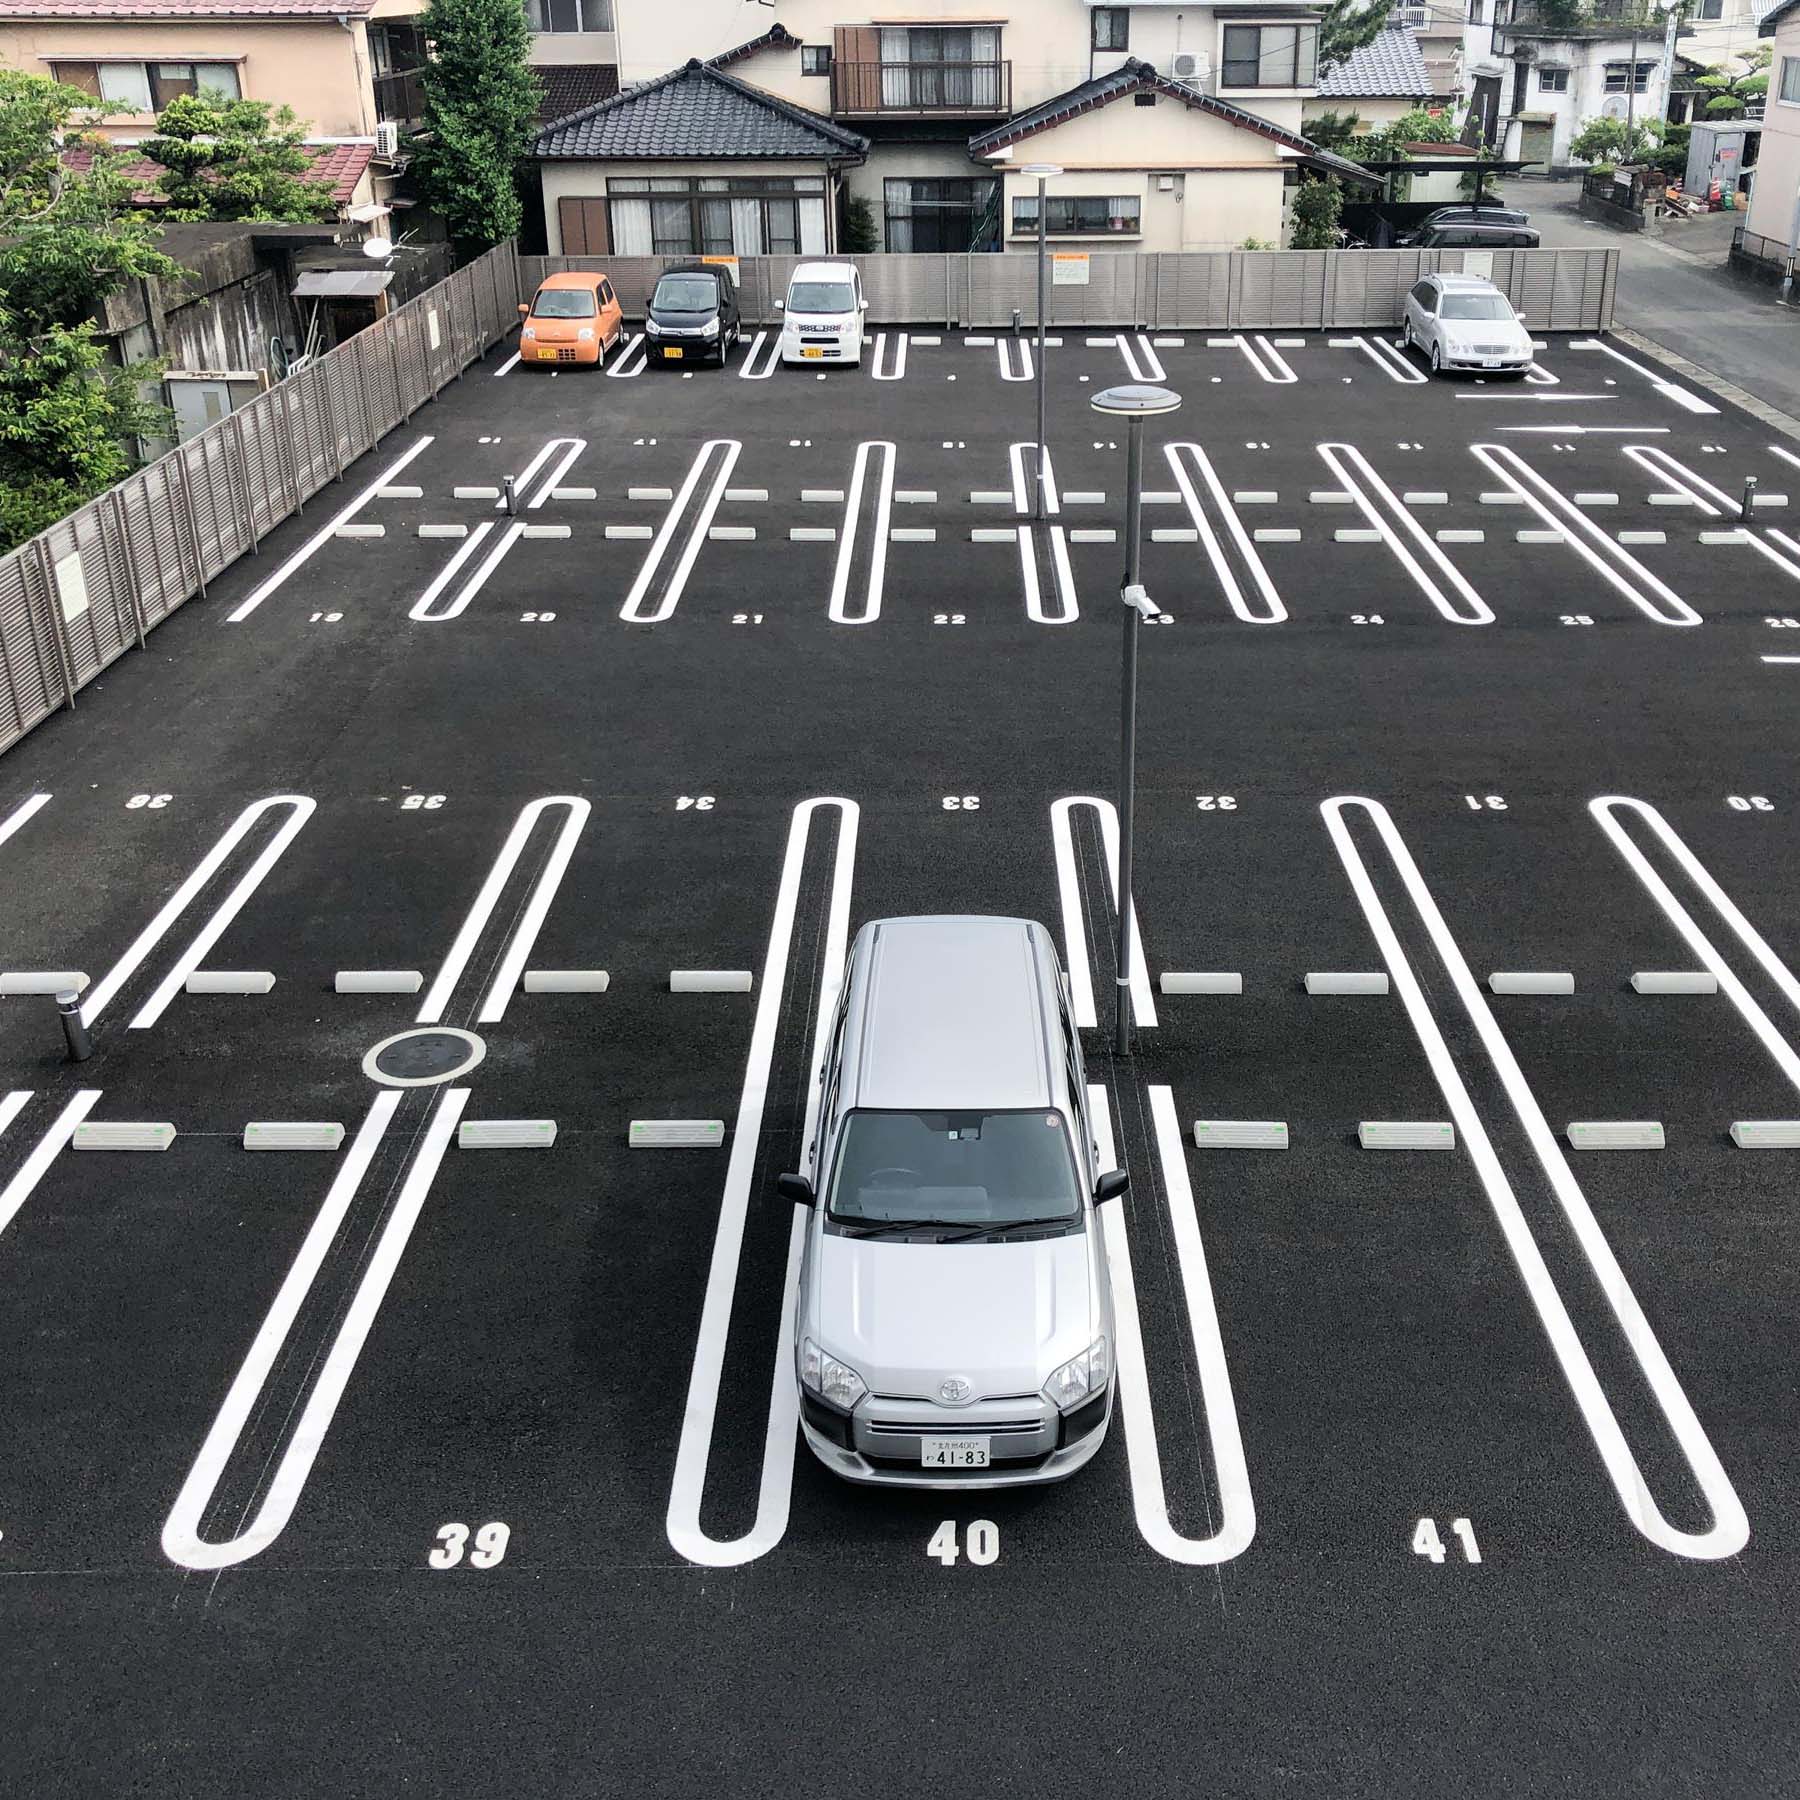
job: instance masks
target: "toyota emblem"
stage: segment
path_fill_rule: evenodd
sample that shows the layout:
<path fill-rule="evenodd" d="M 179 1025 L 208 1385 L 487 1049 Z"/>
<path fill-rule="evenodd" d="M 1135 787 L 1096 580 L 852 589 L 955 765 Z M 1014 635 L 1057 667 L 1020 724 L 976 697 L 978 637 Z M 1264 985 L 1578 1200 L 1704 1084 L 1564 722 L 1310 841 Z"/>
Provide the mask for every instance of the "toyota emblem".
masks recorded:
<path fill-rule="evenodd" d="M 941 1382 L 938 1391 L 939 1398 L 946 1404 L 960 1405 L 969 1401 L 973 1395 L 973 1383 L 966 1378 L 953 1375 Z"/>

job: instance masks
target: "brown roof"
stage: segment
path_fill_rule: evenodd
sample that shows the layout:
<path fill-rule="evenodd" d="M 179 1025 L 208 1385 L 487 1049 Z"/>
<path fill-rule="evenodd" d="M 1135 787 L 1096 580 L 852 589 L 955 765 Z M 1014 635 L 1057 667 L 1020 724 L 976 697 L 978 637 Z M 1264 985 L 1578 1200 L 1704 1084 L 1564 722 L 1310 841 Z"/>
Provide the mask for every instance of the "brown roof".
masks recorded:
<path fill-rule="evenodd" d="M 0 17 L 54 20 L 125 20 L 129 19 L 190 20 L 317 17 L 327 19 L 340 14 L 365 15 L 372 11 L 374 0 L 0 0 Z"/>
<path fill-rule="evenodd" d="M 366 143 L 322 143 L 303 146 L 314 159 L 307 178 L 330 183 L 333 202 L 339 206 L 348 205 L 373 156 L 373 146 Z M 166 196 L 155 184 L 163 166 L 141 154 L 121 166 L 121 173 L 141 184 L 133 193 L 133 203 L 144 207 L 166 204 Z M 64 153 L 64 162 L 74 172 L 84 172 L 92 165 L 93 151 L 86 148 L 72 148 Z"/>
<path fill-rule="evenodd" d="M 590 65 L 571 64 L 567 65 L 535 65 L 535 71 L 541 84 L 542 96 L 537 115 L 540 125 L 547 125 L 612 97 L 619 89 L 617 66 L 605 64 Z"/>

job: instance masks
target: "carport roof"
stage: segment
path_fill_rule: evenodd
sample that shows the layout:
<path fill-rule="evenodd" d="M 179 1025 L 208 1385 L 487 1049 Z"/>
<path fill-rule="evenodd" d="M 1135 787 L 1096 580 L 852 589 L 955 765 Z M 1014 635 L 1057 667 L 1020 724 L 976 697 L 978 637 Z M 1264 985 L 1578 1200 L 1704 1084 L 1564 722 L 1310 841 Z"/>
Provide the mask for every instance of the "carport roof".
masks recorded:
<path fill-rule="evenodd" d="M 1152 65 L 1130 57 L 1114 72 L 1083 83 L 969 140 L 970 156 L 986 158 L 1027 138 L 1133 93 L 1150 90 L 1264 137 L 1295 153 L 1296 160 L 1368 185 L 1374 181 L 1360 165 L 1328 151 L 1271 120 L 1160 74 Z"/>
<path fill-rule="evenodd" d="M 1416 33 L 1412 29 L 1391 26 L 1383 29 L 1369 42 L 1354 49 L 1347 58 L 1333 66 L 1319 79 L 1319 98 L 1426 98 L 1434 93 L 1432 80 L 1419 49 Z"/>
<path fill-rule="evenodd" d="M 869 140 L 819 115 L 767 93 L 695 58 L 684 66 L 564 117 L 539 134 L 534 155 L 543 160 L 859 159 L 866 154 Z"/>

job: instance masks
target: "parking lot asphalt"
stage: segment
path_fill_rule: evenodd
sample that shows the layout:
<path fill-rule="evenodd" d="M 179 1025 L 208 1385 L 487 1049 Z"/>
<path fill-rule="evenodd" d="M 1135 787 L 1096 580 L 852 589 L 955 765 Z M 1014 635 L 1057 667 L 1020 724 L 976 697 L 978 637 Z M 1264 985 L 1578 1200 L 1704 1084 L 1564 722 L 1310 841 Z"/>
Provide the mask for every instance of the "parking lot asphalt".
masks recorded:
<path fill-rule="evenodd" d="M 1604 340 L 1550 338 L 1532 381 L 1431 381 L 1372 334 L 1068 334 L 1048 352 L 1052 513 L 1031 520 L 1033 388 L 1024 344 L 887 332 L 862 370 L 765 369 L 769 343 L 717 370 L 535 371 L 497 350 L 0 763 L 0 970 L 83 970 L 96 1055 L 70 1066 L 49 999 L 0 1000 L 0 1520 L 10 1789 L 35 1795 L 908 1793 L 1409 1795 L 1791 1792 L 1799 1608 L 1794 1150 L 1738 1148 L 1733 1122 L 1800 1119 L 1795 696 L 1800 677 L 1800 450 L 1695 386 Z M 903 1494 L 841 1485 L 775 1424 L 793 1216 L 772 1182 L 804 1157 L 814 1029 L 844 928 L 927 910 L 1042 918 L 1093 1001 L 1086 1050 L 1132 1190 L 1107 1230 L 1143 1342 L 1100 1457 L 1060 1488 Z M 1124 444 L 1091 395 L 1139 377 L 1167 381 L 1185 406 L 1148 429 L 1143 580 L 1164 612 L 1142 631 L 1135 884 L 1147 1015 L 1128 1060 L 1109 1055 Z M 442 1086 L 378 1088 L 362 1065 L 380 1041 L 425 1024 L 475 1032 L 484 1060 Z M 340 1123 L 337 1151 L 245 1153 L 250 1121 Z M 1571 1121 L 1658 1122 L 1665 1147 L 1607 1154 L 1570 1145 Z M 73 1148 L 77 1123 L 172 1123 L 163 1154 Z M 459 1149 L 462 1121 L 555 1121 L 549 1148 Z M 632 1149 L 631 1120 L 722 1120 L 717 1148 Z M 1285 1122 L 1283 1151 L 1196 1147 L 1196 1122 Z M 1365 1150 L 1363 1121 L 1451 1125 L 1454 1149 Z M 749 971 L 751 991 L 670 993 L 671 970 Z M 417 972 L 414 992 L 335 992 L 340 971 Z M 605 991 L 532 992 L 525 971 L 607 971 Z M 188 993 L 189 974 L 271 972 L 263 993 Z M 1309 993 L 1317 972 L 1385 973 L 1387 993 Z M 1494 993 L 1492 974 L 1568 975 L 1572 992 Z M 1162 992 L 1182 972 L 1240 975 L 1240 994 Z M 1710 976 L 1716 992 L 1639 993 L 1644 972 Z"/>

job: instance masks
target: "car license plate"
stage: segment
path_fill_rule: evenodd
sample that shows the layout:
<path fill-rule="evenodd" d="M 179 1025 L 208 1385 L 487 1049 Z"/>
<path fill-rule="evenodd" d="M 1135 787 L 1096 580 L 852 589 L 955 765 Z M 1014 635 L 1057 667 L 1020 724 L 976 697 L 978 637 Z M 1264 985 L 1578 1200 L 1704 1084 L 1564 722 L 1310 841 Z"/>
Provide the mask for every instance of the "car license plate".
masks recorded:
<path fill-rule="evenodd" d="M 1502 360 L 1498 358 L 1483 358 L 1480 365 L 1485 369 L 1499 369 L 1502 365 Z"/>
<path fill-rule="evenodd" d="M 665 348 L 663 354 L 666 359 L 675 360 L 681 360 L 685 352 L 680 348 Z"/>
<path fill-rule="evenodd" d="M 554 348 L 540 348 L 537 352 L 538 360 L 555 360 L 557 353 Z"/>
<path fill-rule="evenodd" d="M 822 358 L 826 353 L 822 347 L 806 346 L 802 348 L 802 358 Z"/>
<path fill-rule="evenodd" d="M 921 1466 L 961 1469 L 989 1467 L 990 1438 L 984 1437 L 926 1437 L 921 1440 Z"/>

